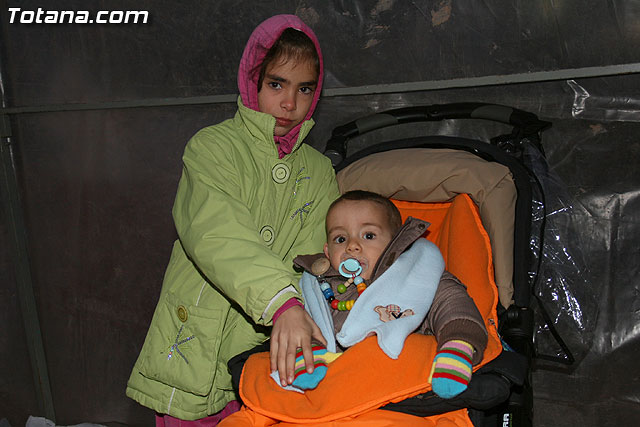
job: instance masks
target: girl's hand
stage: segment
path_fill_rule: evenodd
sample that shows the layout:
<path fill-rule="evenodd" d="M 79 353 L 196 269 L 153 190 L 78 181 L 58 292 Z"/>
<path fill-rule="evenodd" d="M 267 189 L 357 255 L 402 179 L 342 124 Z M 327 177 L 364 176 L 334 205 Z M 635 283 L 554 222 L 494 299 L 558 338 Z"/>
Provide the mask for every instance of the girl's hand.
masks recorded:
<path fill-rule="evenodd" d="M 312 373 L 314 369 L 311 341 L 319 342 L 326 346 L 326 342 L 320 330 L 308 313 L 300 306 L 293 306 L 279 316 L 273 326 L 270 344 L 270 359 L 272 371 L 279 370 L 281 385 L 286 386 L 292 384 L 294 380 L 294 369 L 297 349 L 302 348 L 304 361 L 307 372 Z"/>

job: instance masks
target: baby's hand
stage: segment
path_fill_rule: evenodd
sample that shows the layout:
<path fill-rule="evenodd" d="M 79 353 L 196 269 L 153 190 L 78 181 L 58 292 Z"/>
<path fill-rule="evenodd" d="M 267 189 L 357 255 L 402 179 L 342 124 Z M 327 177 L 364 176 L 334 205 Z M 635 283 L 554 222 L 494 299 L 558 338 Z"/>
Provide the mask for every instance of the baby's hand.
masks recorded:
<path fill-rule="evenodd" d="M 326 342 L 320 330 L 308 313 L 300 306 L 293 306 L 281 314 L 274 324 L 271 336 L 270 351 L 271 370 L 279 372 L 281 384 L 285 386 L 293 383 L 296 354 L 297 349 L 301 348 L 307 372 L 312 374 L 314 365 L 312 349 L 312 339 L 326 346 Z"/>

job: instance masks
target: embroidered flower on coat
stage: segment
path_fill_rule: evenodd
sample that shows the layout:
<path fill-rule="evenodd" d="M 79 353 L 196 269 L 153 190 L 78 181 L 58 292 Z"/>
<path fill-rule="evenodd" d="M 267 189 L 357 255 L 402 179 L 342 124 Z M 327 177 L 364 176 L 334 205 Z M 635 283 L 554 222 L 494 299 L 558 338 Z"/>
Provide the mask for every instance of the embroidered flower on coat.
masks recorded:
<path fill-rule="evenodd" d="M 295 181 L 294 180 L 293 196 L 296 197 L 299 189 L 304 180 L 311 180 L 310 176 L 304 175 L 303 177 L 303 174 L 305 169 L 303 166 L 298 172 Z"/>
<path fill-rule="evenodd" d="M 186 363 L 189 364 L 188 360 L 184 354 L 180 351 L 179 346 L 195 338 L 195 335 L 191 335 L 190 337 L 180 340 L 180 337 L 184 329 L 184 325 L 182 325 L 179 330 L 174 343 L 170 348 L 168 355 L 167 360 L 171 360 L 173 356 L 174 351 L 183 358 Z"/>
<path fill-rule="evenodd" d="M 290 219 L 294 220 L 297 216 L 298 217 L 300 218 L 301 226 L 302 226 L 306 217 L 306 215 L 308 215 L 310 210 L 308 208 L 315 202 L 313 201 L 309 201 L 299 208 L 291 215 Z"/>

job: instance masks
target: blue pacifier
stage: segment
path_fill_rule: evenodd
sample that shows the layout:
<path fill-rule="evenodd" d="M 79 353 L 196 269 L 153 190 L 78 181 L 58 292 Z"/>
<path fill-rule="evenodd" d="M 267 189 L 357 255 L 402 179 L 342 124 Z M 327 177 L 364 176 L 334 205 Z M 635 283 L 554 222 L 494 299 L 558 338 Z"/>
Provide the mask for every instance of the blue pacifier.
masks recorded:
<path fill-rule="evenodd" d="M 343 276 L 347 278 L 351 278 L 355 276 L 359 276 L 363 269 L 359 262 L 355 259 L 351 258 L 344 261 L 340 263 L 339 268 L 339 273 Z"/>

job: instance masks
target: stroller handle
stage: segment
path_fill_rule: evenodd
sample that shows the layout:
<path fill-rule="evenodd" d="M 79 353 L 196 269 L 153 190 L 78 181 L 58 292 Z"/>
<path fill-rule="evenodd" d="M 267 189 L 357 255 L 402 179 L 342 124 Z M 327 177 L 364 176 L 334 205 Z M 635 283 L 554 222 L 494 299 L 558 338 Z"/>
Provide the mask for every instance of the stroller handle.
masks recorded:
<path fill-rule="evenodd" d="M 390 110 L 364 117 L 334 128 L 332 135 L 327 144 L 324 154 L 331 159 L 333 166 L 338 165 L 346 156 L 348 139 L 370 131 L 390 126 L 406 123 L 426 121 L 439 121 L 449 119 L 481 119 L 498 122 L 514 126 L 514 130 L 519 130 L 523 137 L 538 135 L 543 130 L 551 126 L 550 122 L 540 120 L 535 114 L 503 105 L 483 103 L 453 103 L 447 104 L 409 107 Z"/>

